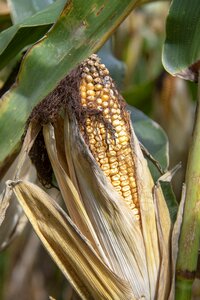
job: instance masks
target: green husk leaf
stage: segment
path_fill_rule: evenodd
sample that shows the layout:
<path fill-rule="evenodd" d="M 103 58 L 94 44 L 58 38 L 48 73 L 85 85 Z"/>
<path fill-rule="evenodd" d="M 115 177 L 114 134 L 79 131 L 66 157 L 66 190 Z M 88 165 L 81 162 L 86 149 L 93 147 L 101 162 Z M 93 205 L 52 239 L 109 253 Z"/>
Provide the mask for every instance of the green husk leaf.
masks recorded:
<path fill-rule="evenodd" d="M 12 186 L 14 192 L 23 209 L 37 234 L 49 253 L 60 269 L 76 290 L 83 299 L 132 299 L 130 292 L 125 283 L 110 271 L 96 254 L 84 236 L 80 232 L 61 208 L 56 204 L 52 198 L 36 185 L 25 181 L 8 182 L 8 185 Z"/>

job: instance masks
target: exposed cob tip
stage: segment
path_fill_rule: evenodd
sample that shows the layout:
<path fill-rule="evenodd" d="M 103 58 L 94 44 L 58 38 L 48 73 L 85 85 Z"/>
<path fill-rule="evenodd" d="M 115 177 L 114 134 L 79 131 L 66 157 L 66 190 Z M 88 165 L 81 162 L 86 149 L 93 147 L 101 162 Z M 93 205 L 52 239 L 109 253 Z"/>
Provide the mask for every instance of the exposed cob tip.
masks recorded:
<path fill-rule="evenodd" d="M 118 92 L 115 86 L 107 68 L 101 63 L 100 59 L 97 55 L 93 54 L 81 64 L 81 72 L 80 93 L 81 105 L 86 111 L 85 126 L 80 128 L 93 155 L 100 167 L 117 191 L 124 199 L 131 209 L 137 219 L 140 219 L 138 196 L 137 187 L 135 177 L 135 166 L 130 141 L 131 135 L 130 133 L 129 118 L 128 112 L 124 108 L 124 101 Z M 97 117 L 95 119 L 95 113 Z"/>

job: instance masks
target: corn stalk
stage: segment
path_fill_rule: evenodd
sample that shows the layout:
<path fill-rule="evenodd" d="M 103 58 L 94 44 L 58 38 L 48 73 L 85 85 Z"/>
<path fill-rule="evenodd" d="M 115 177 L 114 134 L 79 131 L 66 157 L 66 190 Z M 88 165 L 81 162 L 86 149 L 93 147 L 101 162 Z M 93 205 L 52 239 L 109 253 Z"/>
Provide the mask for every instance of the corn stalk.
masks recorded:
<path fill-rule="evenodd" d="M 186 175 L 186 199 L 185 210 L 179 245 L 179 252 L 176 270 L 177 274 L 176 285 L 176 300 L 187 300 L 191 299 L 191 292 L 192 286 L 195 276 L 197 266 L 199 245 L 200 237 L 200 75 L 198 85 L 199 85 L 197 109 L 196 115 L 196 119 L 194 128 L 193 139 L 191 147 L 188 161 L 188 165 Z"/>

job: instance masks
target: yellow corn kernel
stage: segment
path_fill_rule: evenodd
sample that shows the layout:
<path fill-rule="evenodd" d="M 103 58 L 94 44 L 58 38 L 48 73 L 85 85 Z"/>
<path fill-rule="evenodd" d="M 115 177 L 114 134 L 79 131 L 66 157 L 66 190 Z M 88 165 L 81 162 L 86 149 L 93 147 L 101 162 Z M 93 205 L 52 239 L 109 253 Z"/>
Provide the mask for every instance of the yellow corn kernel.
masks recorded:
<path fill-rule="evenodd" d="M 128 123 L 129 121 L 128 113 L 123 109 L 121 103 L 123 101 L 118 99 L 118 93 L 109 74 L 109 72 L 104 65 L 100 63 L 100 59 L 95 55 L 93 55 L 80 66 L 82 72 L 80 86 L 80 104 L 85 106 L 88 111 L 92 110 L 99 113 L 102 117 L 98 119 L 98 117 L 89 113 L 86 119 L 86 131 L 87 137 L 86 141 L 89 145 L 91 152 L 102 170 L 118 193 L 124 198 L 124 200 L 131 209 L 138 220 L 140 219 L 138 195 L 135 177 L 135 167 L 130 142 L 130 132 Z M 110 129 L 111 127 L 113 131 L 113 135 Z"/>

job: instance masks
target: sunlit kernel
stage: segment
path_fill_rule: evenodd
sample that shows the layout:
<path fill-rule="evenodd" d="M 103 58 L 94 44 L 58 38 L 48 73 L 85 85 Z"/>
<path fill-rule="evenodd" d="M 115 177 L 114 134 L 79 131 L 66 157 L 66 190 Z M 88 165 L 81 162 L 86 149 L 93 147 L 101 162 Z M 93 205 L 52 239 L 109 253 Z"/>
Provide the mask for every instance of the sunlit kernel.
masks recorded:
<path fill-rule="evenodd" d="M 120 179 L 120 175 L 113 175 L 115 176 L 111 176 L 112 181 L 118 181 Z"/>
<path fill-rule="evenodd" d="M 102 100 L 104 101 L 108 101 L 109 100 L 109 96 L 105 94 L 102 95 Z"/>
<path fill-rule="evenodd" d="M 115 187 L 120 185 L 120 181 L 119 180 L 117 181 L 112 181 L 112 185 Z"/>
<path fill-rule="evenodd" d="M 130 191 L 130 186 L 127 185 L 122 187 L 122 191 L 125 192 Z"/>

